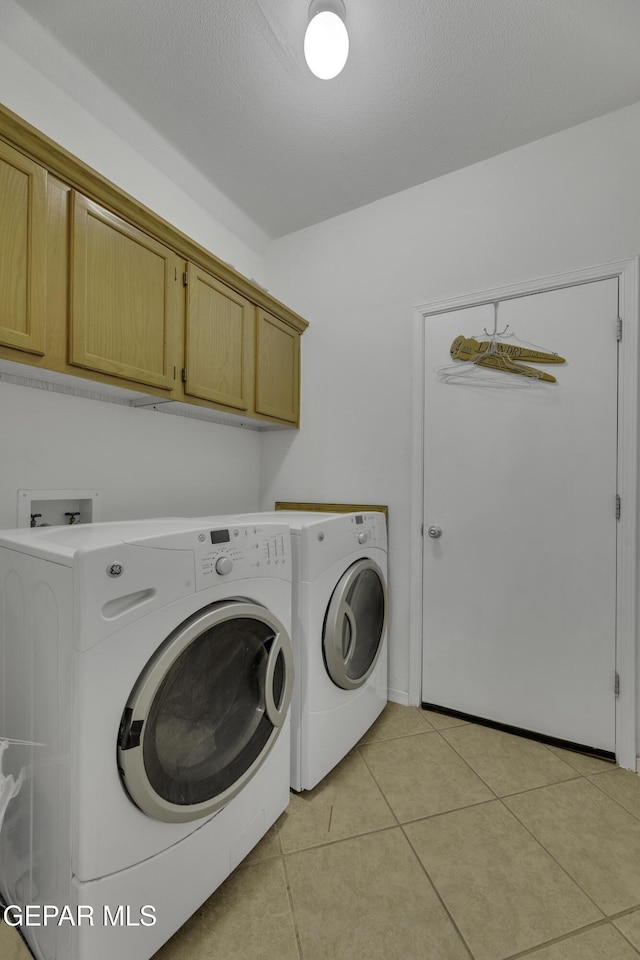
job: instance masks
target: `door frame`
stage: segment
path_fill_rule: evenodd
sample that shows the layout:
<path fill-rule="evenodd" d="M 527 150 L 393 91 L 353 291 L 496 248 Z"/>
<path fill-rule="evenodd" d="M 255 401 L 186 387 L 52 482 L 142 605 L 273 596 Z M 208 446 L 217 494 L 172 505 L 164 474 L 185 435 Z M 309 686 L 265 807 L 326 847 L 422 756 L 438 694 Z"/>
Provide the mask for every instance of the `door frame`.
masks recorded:
<path fill-rule="evenodd" d="M 622 518 L 617 531 L 616 616 L 616 668 L 619 678 L 619 694 L 616 700 L 616 760 L 619 765 L 635 771 L 637 762 L 636 735 L 637 579 L 638 525 L 638 353 L 640 341 L 638 330 L 639 313 L 638 301 L 640 258 L 633 258 L 604 264 L 553 276 L 483 291 L 478 293 L 420 305 L 414 307 L 412 382 L 412 448 L 410 534 L 411 567 L 410 600 L 409 703 L 420 704 L 421 698 L 423 612 L 424 437 L 425 325 L 431 316 L 462 309 L 612 278 L 619 279 L 619 316 L 624 323 L 618 361 L 618 493 L 621 498 Z"/>

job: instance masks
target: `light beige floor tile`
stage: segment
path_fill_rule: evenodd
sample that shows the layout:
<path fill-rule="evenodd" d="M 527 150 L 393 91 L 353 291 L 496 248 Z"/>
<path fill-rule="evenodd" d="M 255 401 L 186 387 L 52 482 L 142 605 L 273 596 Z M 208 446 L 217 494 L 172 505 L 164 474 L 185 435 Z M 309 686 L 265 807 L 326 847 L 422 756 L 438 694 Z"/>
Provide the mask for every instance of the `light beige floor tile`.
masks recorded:
<path fill-rule="evenodd" d="M 154 955 L 153 960 L 259 960 L 299 960 L 299 953 L 291 911 L 282 859 L 278 858 L 236 870 L 191 919 Z"/>
<path fill-rule="evenodd" d="M 437 730 L 445 729 L 446 728 L 466 724 L 468 721 L 452 716 L 446 714 L 442 714 L 437 712 L 423 709 L 421 712 L 431 725 Z"/>
<path fill-rule="evenodd" d="M 638 954 L 609 923 L 577 934 L 550 946 L 535 951 L 527 956 L 532 960 L 638 960 Z"/>
<path fill-rule="evenodd" d="M 505 799 L 505 803 L 554 857 L 608 915 L 627 909 L 640 903 L 640 822 L 588 781 L 581 779 L 553 785 Z"/>
<path fill-rule="evenodd" d="M 433 960 L 468 960 L 468 954 L 401 831 L 396 828 L 294 854 L 285 859 L 304 960 Z"/>
<path fill-rule="evenodd" d="M 261 840 L 253 849 L 242 862 L 243 866 L 280 856 L 282 852 L 279 840 L 279 824 L 275 823 Z"/>
<path fill-rule="evenodd" d="M 428 816 L 493 798 L 493 794 L 468 766 L 442 738 L 439 733 L 433 732 L 399 739 L 363 745 L 360 751 L 396 815 L 401 822 Z"/>
<path fill-rule="evenodd" d="M 405 825 L 404 830 L 470 948 L 476 960 L 499 960 L 573 931 L 603 916 L 596 907 L 498 800 Z"/>
<path fill-rule="evenodd" d="M 606 773 L 598 774 L 589 778 L 592 783 L 615 800 L 636 817 L 640 819 L 640 777 L 633 772 L 619 768 L 615 768 Z"/>
<path fill-rule="evenodd" d="M 587 776 L 601 772 L 609 771 L 615 768 L 615 763 L 611 761 L 565 749 L 549 745 L 549 749 L 571 766 L 579 773 L 583 776 Z"/>
<path fill-rule="evenodd" d="M 381 829 L 395 824 L 396 820 L 361 756 L 358 750 L 354 750 L 311 791 L 306 791 L 298 795 L 292 794 L 289 806 L 278 822 L 280 843 L 285 853 Z"/>
<path fill-rule="evenodd" d="M 31 954 L 16 930 L 2 922 L 0 925 L 0 957 L 3 960 L 31 960 Z"/>
<path fill-rule="evenodd" d="M 432 730 L 433 727 L 420 708 L 403 705 L 389 702 L 380 716 L 362 738 L 360 743 L 391 739 Z"/>
<path fill-rule="evenodd" d="M 441 734 L 498 796 L 503 796 L 556 782 L 574 778 L 578 776 L 575 770 L 541 743 L 484 726 L 472 724 L 441 730 Z"/>
<path fill-rule="evenodd" d="M 640 953 L 640 909 L 629 914 L 614 921 L 615 925 L 633 945 Z"/>

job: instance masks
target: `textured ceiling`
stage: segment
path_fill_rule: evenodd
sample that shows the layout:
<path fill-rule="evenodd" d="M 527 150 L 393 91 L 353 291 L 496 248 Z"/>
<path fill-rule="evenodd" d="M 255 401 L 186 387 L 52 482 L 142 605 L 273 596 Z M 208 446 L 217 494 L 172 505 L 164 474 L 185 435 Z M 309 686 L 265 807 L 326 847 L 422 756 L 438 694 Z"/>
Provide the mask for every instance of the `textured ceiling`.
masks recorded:
<path fill-rule="evenodd" d="M 351 47 L 346 68 L 336 80 L 318 81 L 306 68 L 301 47 L 309 9 L 307 0 L 50 0 L 18 0 L 20 6 L 157 130 L 271 237 L 276 237 L 640 100 L 640 3 L 636 0 L 345 0 Z"/>

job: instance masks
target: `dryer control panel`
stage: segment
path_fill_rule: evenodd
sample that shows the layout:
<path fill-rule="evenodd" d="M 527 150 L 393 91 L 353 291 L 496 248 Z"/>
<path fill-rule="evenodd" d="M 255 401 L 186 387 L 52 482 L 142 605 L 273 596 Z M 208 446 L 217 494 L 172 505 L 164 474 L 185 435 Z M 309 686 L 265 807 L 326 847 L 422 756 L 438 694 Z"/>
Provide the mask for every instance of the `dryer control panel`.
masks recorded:
<path fill-rule="evenodd" d="M 198 545 L 196 549 L 196 589 L 203 589 L 221 581 L 261 577 L 276 577 L 282 579 L 291 579 L 291 554 L 289 530 L 283 524 L 233 524 L 229 526 L 217 526 L 205 532 L 201 531 L 197 534 Z"/>
<path fill-rule="evenodd" d="M 357 514 L 349 515 L 351 523 L 350 532 L 354 547 L 363 546 L 367 544 L 383 549 L 387 549 L 386 523 L 384 514 L 377 512 Z"/>

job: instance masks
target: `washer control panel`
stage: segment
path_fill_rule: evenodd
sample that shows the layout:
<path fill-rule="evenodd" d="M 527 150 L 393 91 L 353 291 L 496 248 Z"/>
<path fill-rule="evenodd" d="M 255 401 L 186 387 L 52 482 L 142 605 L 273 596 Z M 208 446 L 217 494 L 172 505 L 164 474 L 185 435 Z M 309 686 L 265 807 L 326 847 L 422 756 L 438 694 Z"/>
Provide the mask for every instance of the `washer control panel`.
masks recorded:
<path fill-rule="evenodd" d="M 246 578 L 265 577 L 291 578 L 291 553 L 289 529 L 282 524 L 266 523 L 262 524 L 242 524 L 213 528 L 205 532 L 197 532 L 196 563 L 197 590 L 209 587 L 219 582 Z"/>

